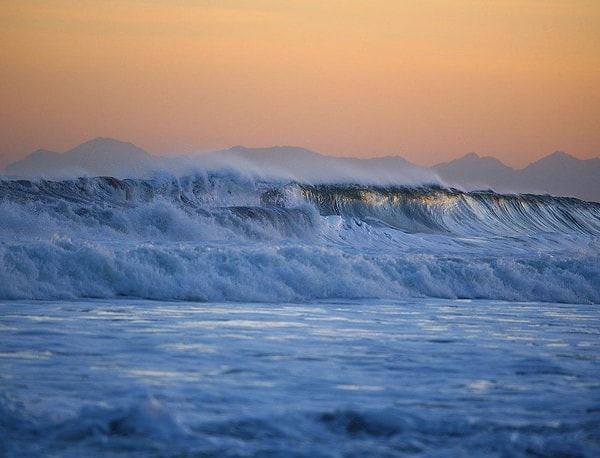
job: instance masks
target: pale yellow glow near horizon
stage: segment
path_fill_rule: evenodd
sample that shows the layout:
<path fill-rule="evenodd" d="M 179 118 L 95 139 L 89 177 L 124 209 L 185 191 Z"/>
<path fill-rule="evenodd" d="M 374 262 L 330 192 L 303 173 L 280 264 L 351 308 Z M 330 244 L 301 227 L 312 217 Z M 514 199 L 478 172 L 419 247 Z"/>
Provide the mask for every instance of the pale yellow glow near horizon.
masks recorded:
<path fill-rule="evenodd" d="M 600 156 L 600 2 L 585 0 L 391 0 L 299 1 L 85 0 L 1 0 L 0 7 L 1 64 L 0 167 L 40 147 L 63 151 L 96 136 L 109 136 L 133 142 L 154 154 L 197 151 L 243 144 L 248 146 L 299 145 L 327 154 L 364 157 L 398 154 L 418 164 L 431 165 L 475 151 L 481 155 L 493 155 L 513 166 L 521 166 L 559 149 L 583 158 Z"/>

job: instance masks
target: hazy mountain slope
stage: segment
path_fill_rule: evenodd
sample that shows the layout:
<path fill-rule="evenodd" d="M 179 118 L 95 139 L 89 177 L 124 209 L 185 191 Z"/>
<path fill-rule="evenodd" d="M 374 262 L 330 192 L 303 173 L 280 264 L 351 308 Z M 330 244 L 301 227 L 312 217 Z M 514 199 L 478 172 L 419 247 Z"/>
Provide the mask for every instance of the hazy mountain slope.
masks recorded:
<path fill-rule="evenodd" d="M 462 188 L 470 190 L 475 189 L 486 189 L 490 188 L 500 192 L 520 191 L 518 180 L 515 174 L 515 170 L 505 165 L 496 158 L 488 157 L 481 157 L 474 153 L 470 153 L 462 157 L 453 161 L 436 165 L 433 168 L 444 182 L 450 186 Z"/>
<path fill-rule="evenodd" d="M 59 163 L 61 159 L 59 153 L 43 149 L 39 149 L 30 154 L 22 160 L 9 165 L 5 169 L 5 174 L 20 176 L 26 176 L 37 175 L 43 172 L 50 172 L 60 170 Z"/>
<path fill-rule="evenodd" d="M 446 184 L 468 190 L 485 189 L 492 189 L 498 192 L 522 192 L 576 197 L 585 200 L 600 201 L 600 159 L 580 160 L 563 152 L 556 152 L 531 164 L 524 169 L 516 170 L 505 165 L 496 159 L 488 157 L 480 157 L 473 153 L 467 155 L 454 161 L 437 165 L 432 167 Z"/>
<path fill-rule="evenodd" d="M 570 195 L 586 200 L 600 201 L 600 159 L 581 160 L 562 152 L 556 152 L 531 164 L 517 173 L 522 183 L 527 183 L 531 188 L 533 192 L 547 192 L 554 195 Z"/>
<path fill-rule="evenodd" d="M 239 161 L 252 167 L 261 173 L 266 175 L 288 177 L 292 179 L 311 182 L 345 182 L 352 181 L 385 184 L 424 184 L 441 183 L 434 171 L 429 168 L 416 165 L 400 157 L 385 157 L 368 159 L 346 158 L 327 156 L 302 148 L 288 146 L 264 148 L 249 148 L 237 146 L 228 150 L 215 153 L 214 157 L 224 161 L 228 159 L 240 165 Z"/>
<path fill-rule="evenodd" d="M 125 176 L 130 174 L 139 175 L 151 170 L 155 165 L 155 158 L 133 144 L 108 138 L 98 138 L 86 142 L 62 154 L 44 150 L 39 150 L 31 154 L 24 159 L 7 166 L 4 171 L 5 175 L 22 176 L 36 176 L 52 178 L 70 177 L 80 175 L 99 176 L 103 175 L 112 176 Z"/>
<path fill-rule="evenodd" d="M 210 168 L 227 168 L 267 177 L 278 177 L 309 182 L 353 182 L 382 184 L 401 184 L 412 185 L 440 183 L 468 190 L 492 189 L 504 193 L 546 193 L 559 196 L 572 196 L 582 199 L 600 202 L 600 159 L 580 160 L 565 153 L 554 153 L 520 170 L 512 169 L 493 157 L 481 157 L 473 152 L 456 160 L 429 168 L 416 165 L 400 157 L 385 157 L 369 159 L 343 158 L 327 156 L 299 147 L 283 146 L 264 148 L 249 148 L 240 146 L 206 155 L 168 158 L 153 156 L 132 144 L 108 138 L 96 138 L 62 154 L 45 150 L 35 151 L 25 158 L 6 167 L 3 174 L 11 176 L 61 178 L 85 175 L 122 177 L 147 175 L 155 171 L 169 171 L 180 175 Z"/>

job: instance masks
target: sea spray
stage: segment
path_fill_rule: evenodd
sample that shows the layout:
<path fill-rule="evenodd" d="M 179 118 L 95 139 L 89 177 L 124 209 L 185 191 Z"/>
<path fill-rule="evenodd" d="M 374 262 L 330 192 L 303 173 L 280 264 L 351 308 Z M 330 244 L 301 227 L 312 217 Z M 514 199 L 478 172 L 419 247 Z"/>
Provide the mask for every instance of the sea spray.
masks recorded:
<path fill-rule="evenodd" d="M 410 297 L 479 298 L 527 301 L 600 303 L 600 204 L 559 197 L 528 195 L 501 195 L 491 192 L 465 192 L 436 186 L 380 186 L 350 183 L 312 184 L 276 179 L 257 179 L 235 172 L 205 172 L 189 176 L 158 176 L 151 179 L 81 178 L 69 180 L 0 180 L 0 260 L 0 298 L 50 299 L 88 297 L 107 298 L 125 296 L 168 300 L 235 301 L 303 301 L 328 298 L 387 298 Z"/>

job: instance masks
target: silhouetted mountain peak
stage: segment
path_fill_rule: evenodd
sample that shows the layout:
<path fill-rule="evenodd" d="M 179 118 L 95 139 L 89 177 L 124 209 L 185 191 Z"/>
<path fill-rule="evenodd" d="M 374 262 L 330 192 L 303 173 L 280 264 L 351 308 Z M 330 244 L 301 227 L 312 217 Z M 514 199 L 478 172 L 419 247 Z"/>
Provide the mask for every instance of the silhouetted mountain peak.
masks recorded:
<path fill-rule="evenodd" d="M 576 166 L 586 161 L 580 160 L 573 156 L 561 151 L 557 151 L 540 159 L 528 165 L 524 170 L 528 170 L 539 168 L 557 167 L 572 166 Z"/>
<path fill-rule="evenodd" d="M 535 162 L 520 170 L 515 170 L 505 165 L 497 159 L 490 157 L 481 157 L 474 153 L 470 153 L 456 160 L 434 166 L 434 169 L 448 185 L 470 190 L 491 188 L 499 192 L 510 192 L 549 193 L 554 195 L 573 196 L 588 200 L 600 200 L 600 186 L 597 178 L 600 174 L 600 159 L 580 160 L 566 153 L 557 151 Z"/>
<path fill-rule="evenodd" d="M 531 164 L 524 169 L 514 170 L 493 157 L 481 156 L 472 152 L 458 159 L 429 168 L 418 166 L 399 156 L 390 156 L 366 159 L 333 157 L 320 154 L 304 148 L 291 146 L 276 146 L 264 148 L 251 148 L 240 145 L 199 158 L 164 158 L 152 156 L 133 144 L 111 138 L 99 137 L 82 144 L 62 154 L 42 149 L 35 151 L 25 158 L 6 167 L 4 174 L 15 176 L 35 176 L 57 178 L 91 175 L 108 175 L 118 177 L 142 176 L 159 171 L 180 171 L 187 174 L 193 167 L 223 166 L 265 175 L 314 182 L 353 182 L 418 184 L 443 182 L 447 185 L 469 190 L 490 189 L 500 192 L 548 193 L 560 196 L 573 196 L 587 200 L 600 201 L 600 158 L 580 160 L 564 152 L 557 151 Z"/>
<path fill-rule="evenodd" d="M 63 157 L 68 158 L 91 159 L 92 157 L 97 158 L 100 156 L 121 157 L 136 158 L 134 157 L 143 158 L 148 157 L 148 153 L 131 143 L 110 138 L 100 137 L 86 142 L 64 153 Z"/>
<path fill-rule="evenodd" d="M 433 168 L 446 183 L 451 186 L 481 189 L 492 187 L 494 189 L 499 189 L 505 184 L 512 185 L 514 170 L 507 166 L 497 159 L 492 157 L 482 157 L 472 152 L 456 160 L 436 165 Z"/>
<path fill-rule="evenodd" d="M 140 173 L 149 170 L 154 158 L 140 148 L 130 143 L 108 138 L 99 137 L 84 143 L 62 154 L 46 150 L 38 150 L 32 153 L 24 159 L 8 166 L 5 170 L 6 174 L 18 176 L 39 176 L 57 178 L 79 175 L 124 175 L 130 173 Z"/>
<path fill-rule="evenodd" d="M 457 159 L 460 160 L 467 161 L 472 161 L 476 160 L 481 159 L 481 156 L 474 152 L 469 152 L 471 153 L 468 153 L 461 158 Z"/>
<path fill-rule="evenodd" d="M 550 154 L 544 158 L 540 159 L 543 160 L 551 160 L 549 159 L 555 160 L 559 160 L 557 159 L 563 160 L 567 159 L 568 160 L 580 160 L 565 152 L 561 151 L 554 151 L 556 152 Z"/>
<path fill-rule="evenodd" d="M 501 166 L 501 167 L 510 168 L 496 158 L 489 156 L 481 156 L 474 152 L 471 152 L 453 162 L 459 162 L 473 164 L 481 164 Z"/>

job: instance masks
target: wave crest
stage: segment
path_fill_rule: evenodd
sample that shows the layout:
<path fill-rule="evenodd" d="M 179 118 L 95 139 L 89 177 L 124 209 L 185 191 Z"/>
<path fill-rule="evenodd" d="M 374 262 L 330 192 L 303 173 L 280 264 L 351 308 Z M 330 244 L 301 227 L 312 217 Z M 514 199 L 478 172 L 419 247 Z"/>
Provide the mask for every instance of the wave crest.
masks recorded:
<path fill-rule="evenodd" d="M 130 296 L 159 299 L 254 301 L 301 301 L 328 298 L 391 298 L 420 296 L 566 302 L 600 302 L 600 205 L 570 198 L 530 195 L 501 195 L 490 192 L 466 192 L 438 187 L 391 187 L 344 184 L 317 185 L 271 180 L 253 180 L 235 173 L 203 174 L 186 177 L 161 177 L 150 179 L 81 178 L 74 180 L 0 180 L 0 262 L 0 299 L 29 298 L 33 299 Z"/>

